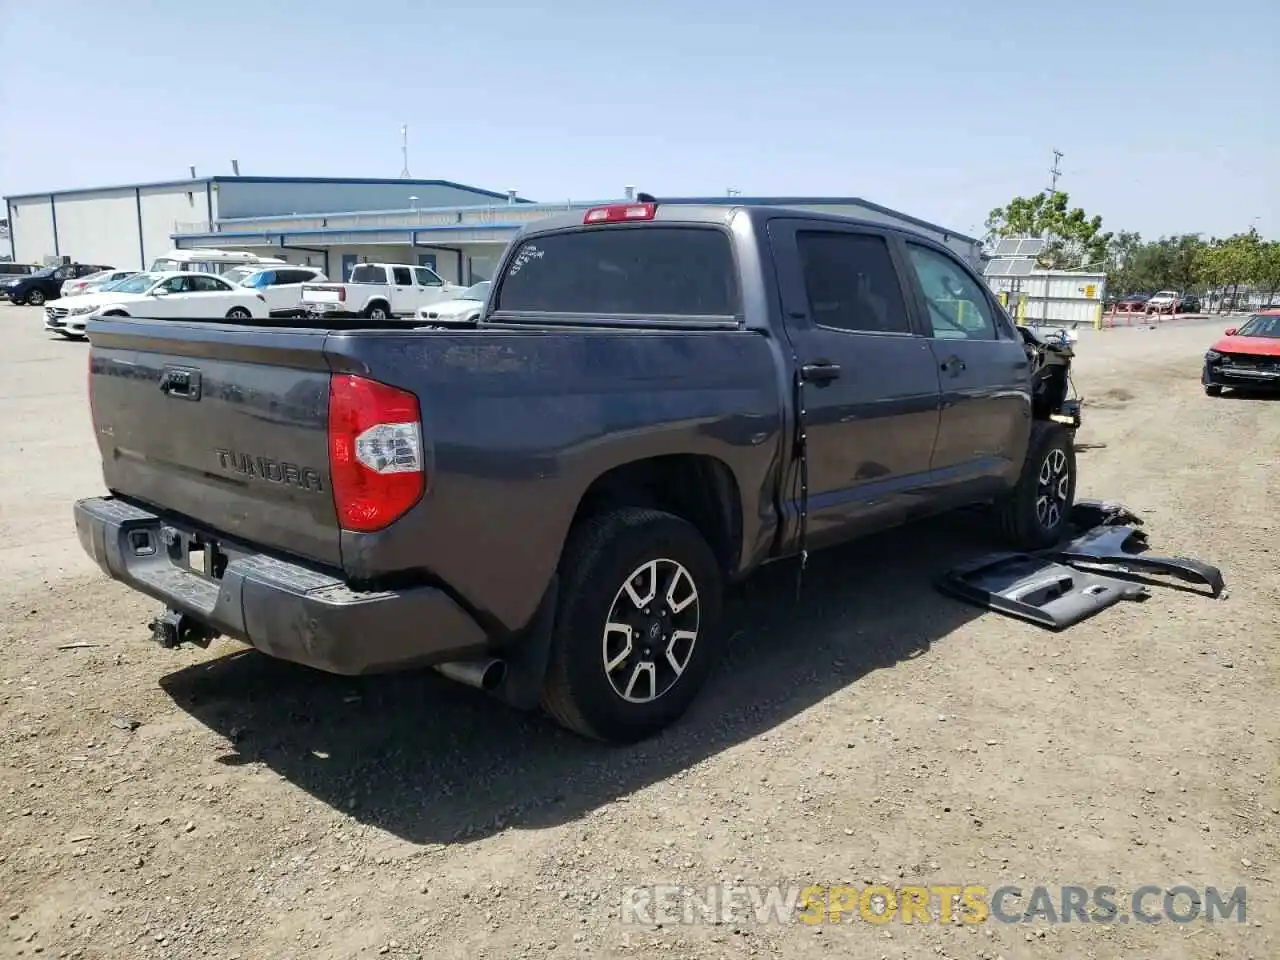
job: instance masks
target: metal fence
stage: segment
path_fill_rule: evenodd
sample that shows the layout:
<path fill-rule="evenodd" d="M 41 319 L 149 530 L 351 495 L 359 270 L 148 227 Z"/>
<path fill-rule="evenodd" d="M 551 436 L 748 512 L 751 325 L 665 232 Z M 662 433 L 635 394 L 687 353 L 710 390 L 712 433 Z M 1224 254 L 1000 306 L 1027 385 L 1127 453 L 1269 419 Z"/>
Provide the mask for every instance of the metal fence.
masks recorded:
<path fill-rule="evenodd" d="M 1026 277 L 986 277 L 989 287 L 1008 301 L 1010 309 L 1021 320 L 1068 326 L 1097 324 L 1106 294 L 1106 279 L 1104 273 L 1086 272 L 1036 270 Z"/>

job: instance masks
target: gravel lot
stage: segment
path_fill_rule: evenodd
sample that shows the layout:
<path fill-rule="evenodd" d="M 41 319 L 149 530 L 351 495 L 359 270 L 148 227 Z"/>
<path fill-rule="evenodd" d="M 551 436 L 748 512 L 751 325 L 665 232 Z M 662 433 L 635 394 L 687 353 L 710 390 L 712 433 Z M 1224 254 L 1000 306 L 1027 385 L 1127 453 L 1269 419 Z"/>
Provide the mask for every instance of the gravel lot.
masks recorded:
<path fill-rule="evenodd" d="M 797 606 L 793 569 L 770 571 L 732 599 L 733 650 L 687 720 L 658 739 L 629 750 L 594 746 L 430 674 L 350 681 L 288 666 L 222 641 L 207 651 L 164 652 L 146 641 L 153 604 L 108 581 L 81 554 L 71 522 L 71 501 L 102 489 L 84 393 L 87 345 L 45 338 L 36 310 L 1 305 L 0 638 L 0 956 L 105 957 L 665 957 L 1015 958 L 1064 957 L 1278 957 L 1280 793 L 1280 574 L 1276 553 L 1280 401 L 1202 396 L 1198 361 L 1222 320 L 1084 333 L 1075 381 L 1086 401 L 1080 495 L 1122 499 L 1146 518 L 1155 552 L 1192 555 L 1222 566 L 1231 595 L 1223 601 L 1159 586 L 1146 604 L 1123 604 L 1058 636 L 936 595 L 930 577 L 989 545 L 980 516 L 960 517 L 816 556 Z M 1247 921 L 1140 924 L 874 923 L 623 923 L 622 892 L 639 884 L 898 884 L 1114 886 L 1122 897 L 1142 885 L 1247 888 Z"/>

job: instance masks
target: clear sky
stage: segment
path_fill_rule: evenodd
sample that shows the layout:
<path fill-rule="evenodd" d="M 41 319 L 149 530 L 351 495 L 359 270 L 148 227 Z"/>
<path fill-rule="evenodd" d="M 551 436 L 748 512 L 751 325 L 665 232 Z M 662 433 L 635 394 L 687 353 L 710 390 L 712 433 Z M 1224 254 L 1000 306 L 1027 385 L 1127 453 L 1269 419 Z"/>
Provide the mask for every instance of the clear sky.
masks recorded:
<path fill-rule="evenodd" d="M 235 157 L 243 174 L 396 177 L 400 172 L 399 126 L 408 123 L 412 176 L 449 179 L 544 200 L 615 198 L 628 183 L 658 195 L 854 195 L 976 235 L 990 207 L 1046 187 L 1053 149 L 1063 150 L 1061 187 L 1110 229 L 1225 234 L 1253 226 L 1280 239 L 1280 0 L 1080 0 L 1065 4 L 941 0 L 584 0 L 413 2 L 409 0 L 227 0 L 172 3 L 0 0 L 0 194 L 184 177 L 228 173 Z"/>

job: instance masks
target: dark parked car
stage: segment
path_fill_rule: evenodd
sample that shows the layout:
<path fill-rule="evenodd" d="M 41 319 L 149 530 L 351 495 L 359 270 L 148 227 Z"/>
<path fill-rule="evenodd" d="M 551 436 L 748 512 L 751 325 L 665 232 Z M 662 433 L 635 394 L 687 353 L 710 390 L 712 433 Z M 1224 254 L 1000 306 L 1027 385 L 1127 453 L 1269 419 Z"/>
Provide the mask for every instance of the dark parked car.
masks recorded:
<path fill-rule="evenodd" d="M 1202 309 L 1201 299 L 1193 294 L 1184 294 L 1180 296 L 1178 303 L 1178 313 L 1200 313 Z"/>
<path fill-rule="evenodd" d="M 1145 312 L 1147 303 L 1151 295 L 1146 293 L 1134 293 L 1120 298 L 1116 303 L 1117 308 L 1121 311 L 1130 312 Z"/>
<path fill-rule="evenodd" d="M 344 675 L 428 666 L 521 707 L 541 705 L 562 724 L 584 735 L 621 742 L 648 736 L 676 719 L 693 699 L 720 653 L 722 589 L 760 567 L 869 533 L 971 504 L 988 502 L 1008 540 L 1022 549 L 1045 547 L 1063 536 L 1076 489 L 1075 406 L 1066 397 L 1070 350 L 1014 325 L 977 274 L 949 249 L 916 233 L 841 217 L 769 207 L 723 207 L 641 202 L 566 214 L 525 227 L 505 253 L 480 319 L 426 329 L 330 330 L 306 318 L 271 329 L 90 318 L 90 400 L 108 496 L 81 500 L 73 511 L 82 546 L 108 574 L 166 605 L 151 630 L 164 647 L 229 635 L 265 653 Z"/>
<path fill-rule="evenodd" d="M 0 282 L 0 295 L 4 295 L 14 304 L 28 304 L 34 306 L 41 306 L 47 301 L 57 299 L 61 296 L 61 287 L 64 281 L 79 278 L 93 273 L 114 269 L 110 266 L 73 263 L 43 268 L 30 275 Z"/>

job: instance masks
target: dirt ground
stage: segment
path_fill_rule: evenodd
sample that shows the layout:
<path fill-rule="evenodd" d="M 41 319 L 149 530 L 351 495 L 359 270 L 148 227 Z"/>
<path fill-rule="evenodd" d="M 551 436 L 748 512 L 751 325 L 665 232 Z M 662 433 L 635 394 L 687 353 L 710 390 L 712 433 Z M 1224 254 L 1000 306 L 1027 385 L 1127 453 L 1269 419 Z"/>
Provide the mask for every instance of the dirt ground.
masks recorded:
<path fill-rule="evenodd" d="M 1223 601 L 1163 586 L 1144 604 L 1125 603 L 1058 635 L 966 606 L 935 593 L 930 578 L 989 545 L 981 518 L 969 515 L 815 556 L 797 606 L 792 568 L 769 571 L 730 599 L 733 649 L 686 721 L 654 741 L 621 750 L 582 742 L 537 715 L 522 715 L 433 674 L 347 681 L 279 663 L 222 640 L 206 651 L 163 652 L 146 639 L 154 604 L 107 580 L 80 552 L 71 521 L 71 501 L 102 490 L 84 393 L 87 345 L 45 338 L 36 311 L 3 305 L 0 309 L 0 612 L 0 956 L 218 958 L 812 957 L 875 958 L 1277 957 L 1280 889 L 1280 568 L 1276 551 L 1280 402 L 1202 395 L 1198 362 L 1222 320 L 1084 333 L 1075 382 L 1086 398 L 1079 495 L 1120 499 L 1145 517 L 1156 553 L 1191 555 L 1222 566 L 1231 596 Z M 1115 886 L 1121 899 L 1142 885 L 1247 888 L 1246 922 L 1051 924 L 1041 915 L 1026 923 L 773 923 L 745 915 L 725 923 L 623 922 L 623 892 L 640 884 L 869 885 Z"/>

